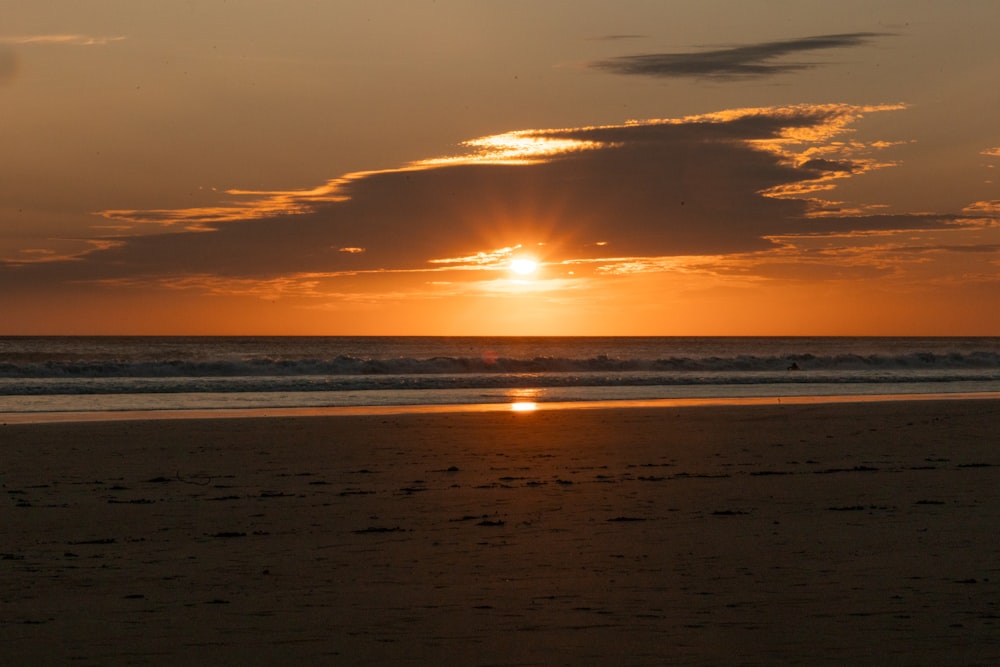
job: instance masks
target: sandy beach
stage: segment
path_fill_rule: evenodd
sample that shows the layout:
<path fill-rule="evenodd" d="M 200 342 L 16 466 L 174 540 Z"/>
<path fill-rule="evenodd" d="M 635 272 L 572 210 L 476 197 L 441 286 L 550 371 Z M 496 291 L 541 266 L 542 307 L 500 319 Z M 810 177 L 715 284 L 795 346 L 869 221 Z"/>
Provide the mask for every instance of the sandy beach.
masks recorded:
<path fill-rule="evenodd" d="M 944 401 L 390 415 L 12 424 L 0 426 L 4 503 L 0 552 L 0 612 L 3 664 L 383 664 L 550 665 L 997 664 L 1000 651 L 1000 401 Z"/>

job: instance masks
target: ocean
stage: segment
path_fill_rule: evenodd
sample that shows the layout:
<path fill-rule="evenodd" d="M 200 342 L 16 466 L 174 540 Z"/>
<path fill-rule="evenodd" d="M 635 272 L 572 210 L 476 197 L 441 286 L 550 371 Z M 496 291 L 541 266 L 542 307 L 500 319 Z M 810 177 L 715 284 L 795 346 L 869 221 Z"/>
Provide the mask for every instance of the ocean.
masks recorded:
<path fill-rule="evenodd" d="M 686 399 L 982 393 L 1000 392 L 1000 338 L 838 337 L 0 337 L 0 414 L 63 412 L 418 406 Z"/>

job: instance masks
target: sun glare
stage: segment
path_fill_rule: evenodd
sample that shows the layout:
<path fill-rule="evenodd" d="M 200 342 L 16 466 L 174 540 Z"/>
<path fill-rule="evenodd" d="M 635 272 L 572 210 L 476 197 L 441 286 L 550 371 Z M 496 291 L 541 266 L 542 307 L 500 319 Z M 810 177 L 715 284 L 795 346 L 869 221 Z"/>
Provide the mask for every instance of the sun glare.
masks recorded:
<path fill-rule="evenodd" d="M 510 265 L 510 269 L 515 273 L 521 275 L 528 275 L 536 271 L 538 264 L 533 259 L 521 257 L 523 258 L 516 258 L 511 260 Z"/>

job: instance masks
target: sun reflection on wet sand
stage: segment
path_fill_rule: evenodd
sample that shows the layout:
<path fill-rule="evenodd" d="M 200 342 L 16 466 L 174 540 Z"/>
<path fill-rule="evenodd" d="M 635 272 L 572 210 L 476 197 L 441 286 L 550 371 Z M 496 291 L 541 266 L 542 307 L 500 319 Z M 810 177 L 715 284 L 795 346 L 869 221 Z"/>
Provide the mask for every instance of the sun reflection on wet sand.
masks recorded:
<path fill-rule="evenodd" d="M 536 401 L 542 393 L 540 389 L 536 388 L 523 388 L 509 390 L 506 394 L 512 401 L 509 408 L 514 412 L 535 412 L 539 407 Z"/>
<path fill-rule="evenodd" d="M 763 405 L 805 405 L 839 403 L 864 403 L 902 401 L 1000 400 L 1000 392 L 948 392 L 929 394 L 821 395 L 741 397 L 664 398 L 620 400 L 531 402 L 456 404 L 316 407 L 183 409 L 111 410 L 44 412 L 0 412 L 0 423 L 15 424 L 138 420 L 243 418 L 366 416 L 379 415 L 461 413 L 485 413 L 511 410 L 521 412 L 542 411 L 681 408 L 690 407 Z M 512 406 L 533 404 L 535 409 L 517 408 Z"/>

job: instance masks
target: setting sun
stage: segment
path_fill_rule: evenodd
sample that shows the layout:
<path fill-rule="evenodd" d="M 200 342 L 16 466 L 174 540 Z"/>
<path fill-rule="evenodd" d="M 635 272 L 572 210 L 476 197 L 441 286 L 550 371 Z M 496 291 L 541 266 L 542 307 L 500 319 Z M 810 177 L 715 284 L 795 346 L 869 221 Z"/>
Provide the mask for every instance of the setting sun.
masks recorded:
<path fill-rule="evenodd" d="M 990 115 L 1000 54 L 994 47 L 1000 2 L 937 3 L 871 2 L 860 15 L 842 2 L 807 11 L 795 0 L 732 4 L 724 26 L 705 2 L 588 1 L 586 12 L 565 12 L 558 3 L 453 3 L 386 3 L 377 20 L 365 1 L 265 3 L 147 3 L 101 0 L 116 21 L 95 20 L 90 2 L 6 2 L 0 41 L 0 146 L 0 335 L 65 335 L 633 335 L 1000 336 L 1000 251 L 1000 140 Z M 41 158 L 32 137 L 58 136 Z M 82 86 L 65 86 L 82 72 L 102 72 Z M 509 33 L 519 34 L 517 66 L 511 65 Z M 102 110 L 82 123 L 65 109 Z M 315 77 L 333 72 L 337 86 L 315 86 Z M 241 26 L 221 41 L 215 26 Z M 642 29 L 675 25 L 677 34 Z M 406 53 L 404 68 L 387 55 Z"/>
<path fill-rule="evenodd" d="M 536 261 L 529 258 L 524 257 L 511 260 L 510 265 L 510 269 L 515 273 L 522 275 L 528 275 L 536 271 L 538 265 Z"/>

